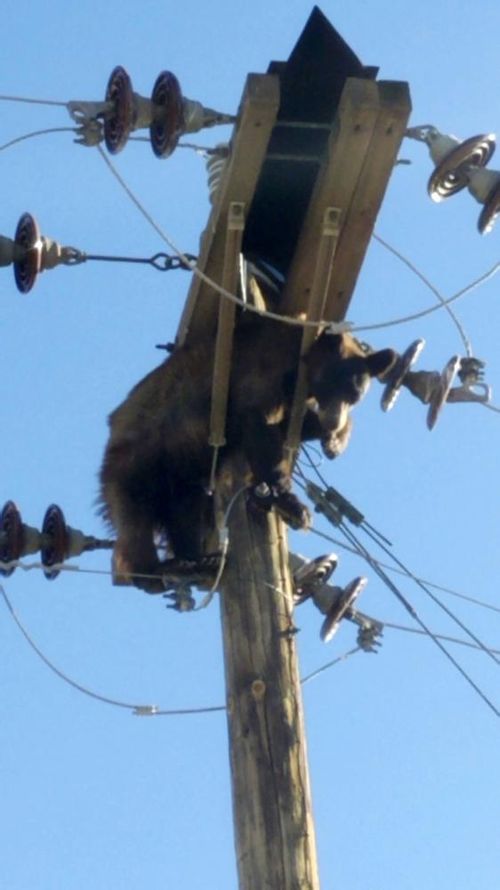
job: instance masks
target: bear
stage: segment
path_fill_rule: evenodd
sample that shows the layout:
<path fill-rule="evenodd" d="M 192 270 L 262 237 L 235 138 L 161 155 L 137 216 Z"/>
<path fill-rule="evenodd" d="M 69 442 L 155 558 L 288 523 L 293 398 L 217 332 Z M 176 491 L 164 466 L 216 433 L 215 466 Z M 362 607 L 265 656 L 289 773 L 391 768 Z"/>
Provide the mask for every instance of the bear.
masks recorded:
<path fill-rule="evenodd" d="M 174 347 L 163 363 L 140 381 L 109 417 L 110 433 L 100 472 L 101 513 L 117 534 L 114 555 L 115 571 L 148 593 L 165 591 L 157 545 L 160 539 L 176 560 L 198 563 L 205 554 L 214 530 L 214 510 L 212 493 L 208 491 L 214 450 L 208 445 L 213 361 L 213 341 L 207 340 Z M 226 443 L 219 453 L 218 472 L 229 456 L 240 451 L 250 467 L 248 480 L 254 502 L 266 509 L 274 505 L 293 528 L 307 527 L 309 512 L 291 492 L 291 477 L 284 446 L 299 362 L 302 328 L 257 316 L 251 323 L 236 325 L 226 424 Z M 302 441 L 319 440 L 327 457 L 335 458 L 347 447 L 351 429 L 350 408 L 364 396 L 372 377 L 382 377 L 397 359 L 391 348 L 367 353 L 349 333 L 330 333 L 325 330 L 318 336 L 304 358 L 307 381 L 307 400 L 301 436 Z"/>

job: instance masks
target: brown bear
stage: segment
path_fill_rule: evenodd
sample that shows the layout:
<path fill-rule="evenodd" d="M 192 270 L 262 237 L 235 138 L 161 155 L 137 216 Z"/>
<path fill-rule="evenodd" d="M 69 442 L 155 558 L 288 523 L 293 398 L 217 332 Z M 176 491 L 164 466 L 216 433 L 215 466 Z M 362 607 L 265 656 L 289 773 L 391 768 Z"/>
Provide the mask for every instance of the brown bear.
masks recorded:
<path fill-rule="evenodd" d="M 207 541 L 214 528 L 213 499 L 208 491 L 213 451 L 208 444 L 214 343 L 207 341 L 175 348 L 168 358 L 133 388 L 124 402 L 109 416 L 110 434 L 100 474 L 102 513 L 116 532 L 115 565 L 118 572 L 128 575 L 136 585 L 151 592 L 163 589 L 160 579 L 143 579 L 139 575 L 161 575 L 161 566 L 156 545 L 161 538 L 176 559 L 196 561 L 206 553 Z M 226 444 L 220 453 L 219 468 L 229 454 L 240 451 L 248 463 L 252 488 L 276 505 L 294 527 L 306 526 L 308 511 L 290 491 L 291 479 L 283 450 L 299 360 L 301 328 L 261 318 L 236 327 L 226 426 Z M 308 398 L 302 430 L 302 441 L 320 439 L 325 454 L 331 458 L 341 453 L 347 445 L 351 426 L 348 410 L 362 398 L 373 376 L 381 376 L 390 368 L 397 355 L 390 349 L 366 353 L 351 335 L 322 332 L 315 341 L 304 360 L 307 368 Z"/>

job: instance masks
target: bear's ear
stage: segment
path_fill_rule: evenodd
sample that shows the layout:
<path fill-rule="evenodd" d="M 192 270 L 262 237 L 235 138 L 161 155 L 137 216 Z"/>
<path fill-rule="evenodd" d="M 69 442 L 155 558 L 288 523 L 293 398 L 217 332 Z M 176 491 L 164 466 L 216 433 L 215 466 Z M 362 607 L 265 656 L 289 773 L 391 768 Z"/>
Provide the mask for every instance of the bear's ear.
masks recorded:
<path fill-rule="evenodd" d="M 386 374 L 394 364 L 397 358 L 397 353 L 393 350 L 388 348 L 367 355 L 365 359 L 368 371 L 372 377 L 380 377 Z"/>

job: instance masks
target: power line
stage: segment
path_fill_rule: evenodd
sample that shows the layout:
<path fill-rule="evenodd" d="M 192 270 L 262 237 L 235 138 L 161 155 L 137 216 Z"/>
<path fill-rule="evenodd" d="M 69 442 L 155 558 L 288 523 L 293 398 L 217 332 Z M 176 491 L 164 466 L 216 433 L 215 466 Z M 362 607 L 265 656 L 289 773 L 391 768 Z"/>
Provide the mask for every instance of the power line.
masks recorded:
<path fill-rule="evenodd" d="M 405 256 L 376 233 L 372 237 L 381 244 L 384 248 L 390 252 L 411 270 L 435 296 L 443 308 L 445 308 L 456 327 L 463 342 L 466 352 L 469 357 L 473 355 L 472 346 L 463 326 L 456 315 L 435 285 L 419 270 L 417 266 L 413 263 Z"/>
<path fill-rule="evenodd" d="M 155 705 L 135 704 L 114 699 L 95 692 L 75 681 L 53 664 L 36 644 L 18 617 L 2 585 L 0 585 L 0 593 L 14 621 L 29 645 L 46 666 L 62 680 L 80 692 L 94 699 L 110 705 L 131 711 L 135 716 L 175 716 L 208 713 L 225 710 L 225 706 L 219 706 L 202 708 L 178 709 L 161 709 Z"/>
<path fill-rule="evenodd" d="M 492 268 L 483 274 L 468 285 L 460 290 L 450 297 L 444 300 L 443 304 L 436 305 L 412 314 L 402 317 L 384 322 L 367 325 L 353 326 L 352 330 L 358 332 L 363 331 L 376 330 L 401 324 L 416 320 L 431 314 L 435 311 L 440 309 L 453 303 L 486 282 L 497 274 L 500 269 L 500 262 L 497 262 Z"/>
<path fill-rule="evenodd" d="M 451 655 L 438 638 L 430 629 L 420 617 L 414 608 L 382 569 L 378 566 L 369 553 L 357 539 L 353 532 L 342 522 L 340 526 L 341 531 L 360 552 L 385 584 L 402 604 L 412 617 L 462 676 L 493 713 L 500 718 L 500 712 L 455 658 Z"/>
<path fill-rule="evenodd" d="M 487 697 L 451 654 L 447 651 L 438 638 L 426 625 L 406 598 L 375 561 L 369 552 L 358 540 L 352 531 L 346 525 L 342 519 L 338 524 L 339 529 L 344 535 L 364 557 L 374 570 L 404 606 L 421 627 L 431 638 L 438 647 L 454 665 L 464 678 L 475 690 L 490 708 L 500 717 L 500 712 Z M 496 664 L 500 664 L 499 658 L 472 632 L 445 605 L 420 582 L 416 582 L 421 586 L 434 602 L 442 608 L 452 619 Z M 416 580 L 410 571 L 384 544 L 371 530 L 364 521 L 361 526 L 371 539 L 377 542 L 382 549 L 401 567 L 412 580 Z M 313 467 L 324 488 L 328 488 L 326 481 L 317 467 Z"/>
<path fill-rule="evenodd" d="M 0 101 L 6 101 L 22 103 L 33 104 L 37 104 L 49 106 L 57 106 L 67 108 L 67 102 L 63 101 L 50 100 L 15 96 L 0 95 Z"/>
<path fill-rule="evenodd" d="M 419 580 L 428 586 L 440 591 L 464 600 L 480 607 L 500 613 L 500 607 L 491 604 L 464 594 L 449 588 L 419 577 Z M 313 527 L 309 531 L 314 534 L 333 544 L 362 559 L 364 559 L 355 548 L 349 546 L 344 542 Z M 373 559 L 379 566 L 395 574 L 407 577 L 407 572 L 383 562 L 379 560 Z"/>
<path fill-rule="evenodd" d="M 304 685 L 327 670 L 343 661 L 347 660 L 349 657 L 359 652 L 363 651 L 362 647 L 356 646 L 342 655 L 339 656 L 317 669 L 306 675 L 301 681 L 302 685 Z"/>
<path fill-rule="evenodd" d="M 101 147 L 97 145 L 97 149 L 110 171 L 125 191 L 138 210 L 155 230 L 160 237 L 177 255 L 185 265 L 189 267 L 194 274 L 228 300 L 260 316 L 273 319 L 283 323 L 303 328 L 310 327 L 319 328 L 336 326 L 335 330 L 348 330 L 354 333 L 394 326 L 408 322 L 428 315 L 451 304 L 495 275 L 500 269 L 500 263 L 495 264 L 493 268 L 449 298 L 445 299 L 440 297 L 441 302 L 417 313 L 389 321 L 370 325 L 355 325 L 348 322 L 334 323 L 325 320 L 315 321 L 300 320 L 291 316 L 282 315 L 258 308 L 251 303 L 247 303 L 234 294 L 223 288 L 220 284 L 203 273 L 194 263 L 189 261 L 141 203 Z"/>
<path fill-rule="evenodd" d="M 490 270 L 446 300 L 431 281 L 405 256 L 376 233 L 372 236 L 412 271 L 431 291 L 439 301 L 437 306 L 430 307 L 417 313 L 384 322 L 368 325 L 354 325 L 342 322 L 340 329 L 348 329 L 354 332 L 363 332 L 398 325 L 424 317 L 441 308 L 446 309 L 459 332 L 468 356 L 472 356 L 472 345 L 462 325 L 450 307 L 452 303 L 493 277 L 500 270 L 500 263 L 496 263 Z M 326 325 L 332 326 L 332 322 L 299 320 L 291 316 L 287 316 L 260 309 L 243 301 L 204 274 L 172 241 L 156 222 L 133 193 L 98 143 L 98 151 L 112 173 L 138 209 L 162 239 L 172 248 L 179 258 L 195 275 L 215 289 L 224 297 L 252 312 L 285 323 L 301 327 L 320 327 Z M 62 127 L 36 131 L 20 136 L 1 146 L 0 151 L 22 141 L 37 136 L 55 132 L 77 132 L 76 128 Z M 7 101 L 63 107 L 67 108 L 68 102 L 12 96 L 0 95 L 0 100 Z M 193 148 L 197 151 L 208 150 L 190 143 L 180 143 L 181 147 Z M 500 413 L 500 409 L 486 404 L 490 409 Z M 144 137 L 134 137 L 137 142 Z"/>
<path fill-rule="evenodd" d="M 376 560 L 377 564 L 398 574 L 409 577 L 418 584 L 433 598 L 433 596 L 427 589 L 427 587 L 433 587 L 442 591 L 489 609 L 500 613 L 500 608 L 442 586 L 437 585 L 431 582 L 428 582 L 414 574 L 395 557 L 393 551 L 388 549 L 380 543 L 381 548 L 398 564 L 399 570 L 393 567 Z M 328 483 L 324 476 L 321 472 L 318 464 L 313 462 L 309 453 L 308 447 L 302 445 L 302 449 L 308 461 L 311 468 L 316 474 L 324 489 L 328 489 Z M 376 542 L 385 541 L 388 543 L 386 538 L 378 532 L 373 533 L 375 530 L 365 520 L 362 525 L 367 534 Z M 352 548 L 346 547 L 345 543 L 333 539 L 312 528 L 313 532 L 347 549 L 356 554 L 356 550 Z M 303 479 L 307 484 L 307 479 L 299 466 L 299 471 Z M 440 601 L 436 597 L 436 602 L 441 605 Z M 480 641 L 475 640 L 476 644 L 477 642 L 480 648 Z M 453 617 L 453 613 L 448 613 Z M 442 607 L 446 610 L 446 606 Z"/>
<path fill-rule="evenodd" d="M 498 665 L 500 665 L 500 661 L 482 642 L 436 595 L 431 592 L 425 584 L 419 579 L 405 566 L 403 562 L 396 557 L 385 545 L 371 534 L 369 530 L 365 529 L 366 532 L 397 565 L 405 572 L 407 576 L 417 584 L 432 600 L 438 606 L 487 654 Z"/>
<path fill-rule="evenodd" d="M 438 639 L 477 650 L 482 652 L 482 648 L 473 642 L 450 636 L 441 634 L 434 634 Z M 419 635 L 426 635 L 424 631 L 420 629 L 381 620 L 381 624 L 386 628 L 394 630 L 402 631 Z M 488 647 L 489 651 L 500 655 L 500 649 L 495 649 L 491 647 Z"/>
<path fill-rule="evenodd" d="M 26 140 L 36 137 L 53 133 L 62 132 L 76 132 L 74 127 L 55 127 L 53 128 L 49 128 L 33 131 L 15 138 L 6 143 L 0 145 L 0 151 L 6 150 L 14 145 Z"/>

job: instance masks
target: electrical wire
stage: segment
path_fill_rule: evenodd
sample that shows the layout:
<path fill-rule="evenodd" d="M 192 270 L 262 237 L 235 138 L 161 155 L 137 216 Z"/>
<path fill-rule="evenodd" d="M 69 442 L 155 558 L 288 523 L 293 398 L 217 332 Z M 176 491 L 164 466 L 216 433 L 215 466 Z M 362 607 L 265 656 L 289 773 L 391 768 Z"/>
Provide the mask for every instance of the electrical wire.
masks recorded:
<path fill-rule="evenodd" d="M 37 104 L 49 106 L 57 106 L 67 108 L 67 102 L 52 100 L 48 100 L 16 96 L 0 95 L 0 101 L 7 101 L 32 104 Z"/>
<path fill-rule="evenodd" d="M 309 327 L 318 328 L 328 326 L 337 330 L 349 330 L 353 332 L 362 332 L 381 329 L 409 322 L 424 317 L 441 308 L 445 308 L 449 313 L 461 336 L 468 356 L 472 356 L 472 347 L 463 327 L 456 316 L 450 308 L 451 304 L 495 275 L 500 270 L 500 262 L 470 284 L 446 300 L 428 278 L 405 256 L 375 232 L 372 237 L 405 264 L 432 292 L 438 298 L 439 304 L 413 314 L 388 321 L 369 325 L 356 325 L 346 322 L 334 323 L 325 320 L 315 321 L 302 320 L 261 309 L 243 301 L 206 275 L 180 250 L 146 210 L 106 155 L 100 145 L 96 145 L 97 149 L 110 170 L 137 208 L 159 235 L 171 248 L 181 260 L 198 278 L 206 283 L 227 299 L 243 307 L 248 311 L 291 325 L 304 328 Z M 0 95 L 0 101 L 8 101 L 67 107 L 67 102 Z M 26 139 L 50 133 L 67 131 L 76 132 L 75 128 L 51 128 L 26 134 L 0 146 L 0 151 Z M 192 148 L 200 153 L 208 149 L 190 143 L 180 143 L 181 147 Z M 486 404 L 485 406 L 500 413 L 500 409 Z M 136 140 L 141 140 L 146 137 L 130 137 Z"/>
<path fill-rule="evenodd" d="M 425 585 L 442 591 L 500 613 L 500 608 L 441 586 L 426 581 L 410 572 L 406 567 L 400 564 L 399 570 L 378 561 L 378 565 L 402 575 L 411 577 L 417 583 L 424 586 L 424 590 L 432 596 L 427 590 Z M 324 489 L 328 489 L 328 483 L 324 476 L 320 470 L 320 464 L 314 463 L 310 455 L 308 446 L 303 445 L 302 450 L 311 468 L 316 474 Z M 388 540 L 364 520 L 363 525 L 365 531 L 374 540 L 380 540 L 385 542 L 392 546 Z M 381 542 L 380 546 L 399 566 L 399 561 L 395 558 L 392 550 L 388 550 Z M 303 480 L 307 484 L 307 478 L 300 467 L 297 467 Z M 330 539 L 334 543 L 344 546 L 341 542 Z M 350 548 L 346 548 L 355 553 L 357 552 Z"/>
<path fill-rule="evenodd" d="M 347 660 L 351 656 L 362 651 L 362 647 L 356 646 L 342 655 L 337 657 L 324 665 L 305 676 L 301 681 L 301 684 L 304 685 L 327 670 L 343 661 Z"/>
<path fill-rule="evenodd" d="M 491 403 L 481 402 L 482 406 L 496 413 L 500 413 L 500 407 L 490 404 Z"/>
<path fill-rule="evenodd" d="M 383 536 L 373 530 L 369 524 L 365 520 L 361 526 L 367 535 L 380 546 L 383 551 L 395 562 L 402 571 L 422 589 L 432 600 L 437 605 L 483 650 L 495 663 L 500 665 L 500 661 L 468 627 L 434 594 L 430 591 L 426 585 L 419 579 L 397 558 L 392 550 L 384 544 Z M 310 463 L 326 491 L 328 487 L 326 481 L 318 468 Z M 347 529 L 344 523 L 340 523 L 339 527 L 345 534 Z M 307 457 L 310 459 L 306 449 L 304 449 Z"/>
<path fill-rule="evenodd" d="M 451 663 L 488 707 L 499 718 L 500 712 L 497 708 L 454 657 L 448 651 L 435 634 L 430 629 L 420 617 L 414 608 L 382 569 L 377 564 L 371 555 L 346 525 L 342 522 L 339 527 L 341 531 L 352 544 L 363 556 L 383 582 L 396 597 L 411 616 Z"/>
<path fill-rule="evenodd" d="M 34 131 L 15 138 L 6 143 L 0 145 L 0 151 L 5 150 L 14 145 L 26 140 L 36 137 L 53 133 L 62 132 L 76 132 L 75 128 L 69 127 L 56 127 L 52 128 L 48 128 Z"/>
<path fill-rule="evenodd" d="M 490 603 L 469 596 L 444 586 L 432 582 L 427 579 L 420 578 L 418 579 L 428 586 L 445 593 L 451 595 L 478 606 L 498 613 L 500 614 L 500 608 Z M 332 544 L 341 548 L 363 560 L 363 558 L 355 548 L 349 546 L 343 541 L 312 527 L 309 532 L 327 541 Z M 379 566 L 395 574 L 402 576 L 407 577 L 407 572 L 390 565 L 379 560 L 374 560 Z"/>
<path fill-rule="evenodd" d="M 316 328 L 325 327 L 332 329 L 334 324 L 337 331 L 348 330 L 353 333 L 361 332 L 399 325 L 423 317 L 448 306 L 495 275 L 500 269 L 500 263 L 495 264 L 493 268 L 449 298 L 445 299 L 439 295 L 440 303 L 417 313 L 377 324 L 367 325 L 357 325 L 347 322 L 334 323 L 325 320 L 315 321 L 304 320 L 264 310 L 245 302 L 236 295 L 228 291 L 217 282 L 206 275 L 192 262 L 188 259 L 153 218 L 130 188 L 116 168 L 98 144 L 97 149 L 111 172 L 139 211 L 162 239 L 197 277 L 230 301 L 260 316 L 276 320 L 286 324 L 303 328 L 310 327 Z"/>
<path fill-rule="evenodd" d="M 33 640 L 18 617 L 2 585 L 0 585 L 0 593 L 14 621 L 29 645 L 47 667 L 61 679 L 78 691 L 94 699 L 110 705 L 131 711 L 137 716 L 174 716 L 206 713 L 226 710 L 224 706 L 184 709 L 160 709 L 155 705 L 147 705 L 124 702 L 102 695 L 91 690 L 73 680 L 51 662 Z"/>
<path fill-rule="evenodd" d="M 448 615 L 479 647 L 498 665 L 500 665 L 500 659 L 495 656 L 484 644 L 440 599 L 428 589 L 428 587 L 409 570 L 402 561 L 397 558 L 394 553 L 387 548 L 384 544 L 379 541 L 365 528 L 366 532 L 396 564 L 400 568 L 406 573 L 407 577 L 413 581 L 430 597 L 432 601 Z"/>
<path fill-rule="evenodd" d="M 384 322 L 367 325 L 353 326 L 350 330 L 354 332 L 362 332 L 381 329 L 413 321 L 429 315 L 438 310 L 453 303 L 481 285 L 485 283 L 499 272 L 500 268 L 500 262 L 497 262 L 493 267 L 465 287 L 460 290 L 450 297 L 445 299 L 443 304 L 434 305 L 418 312 L 402 317 Z"/>
<path fill-rule="evenodd" d="M 326 326 L 339 331 L 350 329 L 350 325 L 345 322 L 335 323 L 331 322 L 303 320 L 261 309 L 244 301 L 236 295 L 227 290 L 200 270 L 195 263 L 187 258 L 161 227 L 153 218 L 130 188 L 116 168 L 98 144 L 97 149 L 108 168 L 136 207 L 161 238 L 193 273 L 199 279 L 230 301 L 260 316 L 276 320 L 289 325 L 302 328 L 309 327 L 318 328 Z"/>
<path fill-rule="evenodd" d="M 463 326 L 454 312 L 435 285 L 419 270 L 417 266 L 413 263 L 405 256 L 376 233 L 373 233 L 373 238 L 411 270 L 435 296 L 443 308 L 445 308 L 456 327 L 463 342 L 468 358 L 473 356 L 472 346 Z"/>
<path fill-rule="evenodd" d="M 406 626 L 390 622 L 386 622 L 380 619 L 380 622 L 384 628 L 388 628 L 394 630 L 402 631 L 419 635 L 426 635 L 424 630 L 413 627 Z M 474 643 L 464 639 L 441 634 L 435 634 L 438 639 L 481 651 L 481 647 Z M 500 654 L 500 649 L 495 649 L 491 647 L 488 647 L 490 651 L 496 654 Z"/>
<path fill-rule="evenodd" d="M 209 591 L 195 611 L 205 608 L 209 605 L 212 600 L 215 593 L 216 593 L 225 568 L 229 546 L 228 521 L 233 508 L 240 495 L 249 488 L 248 484 L 245 484 L 235 492 L 231 498 L 224 514 L 221 527 L 219 529 L 219 539 L 221 543 L 221 557 L 218 571 L 213 584 Z"/>

